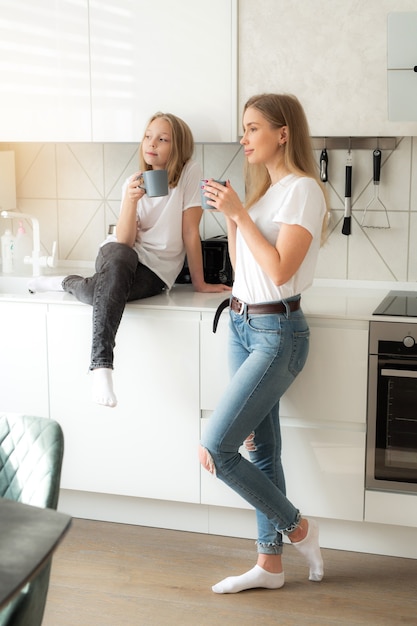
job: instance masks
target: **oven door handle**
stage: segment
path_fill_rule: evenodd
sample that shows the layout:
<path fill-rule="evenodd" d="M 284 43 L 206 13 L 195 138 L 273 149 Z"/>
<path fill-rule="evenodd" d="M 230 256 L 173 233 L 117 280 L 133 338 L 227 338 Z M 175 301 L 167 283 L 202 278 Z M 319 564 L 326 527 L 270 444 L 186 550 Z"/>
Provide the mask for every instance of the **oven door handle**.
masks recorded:
<path fill-rule="evenodd" d="M 392 369 L 381 369 L 381 375 L 389 377 L 412 378 L 417 378 L 417 371 L 410 370 Z"/>

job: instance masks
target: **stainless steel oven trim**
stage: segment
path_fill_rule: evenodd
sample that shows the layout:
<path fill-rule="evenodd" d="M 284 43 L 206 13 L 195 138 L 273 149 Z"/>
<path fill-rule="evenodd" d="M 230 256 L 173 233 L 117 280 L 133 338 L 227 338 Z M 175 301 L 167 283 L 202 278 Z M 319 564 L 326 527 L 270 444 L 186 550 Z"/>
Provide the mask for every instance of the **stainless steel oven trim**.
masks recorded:
<path fill-rule="evenodd" d="M 384 321 L 370 321 L 369 340 L 369 354 L 378 354 L 378 342 L 385 339 L 391 341 L 395 341 L 402 342 L 405 336 L 410 336 L 417 335 L 417 323 L 413 323 L 407 320 L 407 318 L 402 318 L 403 321 L 388 322 Z"/>
<path fill-rule="evenodd" d="M 365 488 L 378 488 L 380 483 L 374 478 L 375 458 L 376 421 L 376 419 L 370 419 L 370 416 L 376 416 L 377 406 L 377 379 L 378 357 L 375 355 L 370 355 L 368 369 L 368 387 L 367 410 L 366 446 Z"/>
<path fill-rule="evenodd" d="M 417 371 L 409 371 L 405 370 L 389 369 L 385 368 L 381 370 L 381 375 L 384 376 L 390 377 L 409 378 L 417 378 Z"/>

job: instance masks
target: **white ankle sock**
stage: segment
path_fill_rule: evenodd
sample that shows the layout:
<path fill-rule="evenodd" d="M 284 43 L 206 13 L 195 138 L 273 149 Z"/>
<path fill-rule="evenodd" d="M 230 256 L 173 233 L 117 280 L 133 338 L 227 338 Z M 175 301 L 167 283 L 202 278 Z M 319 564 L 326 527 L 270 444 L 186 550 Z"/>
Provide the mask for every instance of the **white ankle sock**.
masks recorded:
<path fill-rule="evenodd" d="M 212 587 L 212 590 L 216 593 L 222 594 L 227 593 L 236 593 L 248 589 L 257 588 L 278 589 L 284 585 L 284 572 L 280 573 L 271 573 L 256 564 L 251 570 L 239 576 L 232 576 L 224 579 Z"/>
<path fill-rule="evenodd" d="M 53 291 L 64 291 L 62 286 L 62 282 L 66 276 L 39 276 L 35 277 L 28 282 L 28 289 L 30 293 Z"/>
<path fill-rule="evenodd" d="M 306 537 L 302 540 L 298 542 L 292 542 L 292 544 L 306 559 L 310 568 L 309 573 L 309 580 L 319 582 L 322 580 L 324 572 L 323 561 L 321 555 L 319 544 L 319 531 L 317 523 L 311 520 L 308 520 L 308 531 Z"/>
<path fill-rule="evenodd" d="M 110 407 L 115 407 L 117 404 L 117 399 L 113 390 L 112 369 L 110 368 L 98 368 L 90 371 L 93 378 L 92 397 L 93 401 L 99 404 Z"/>

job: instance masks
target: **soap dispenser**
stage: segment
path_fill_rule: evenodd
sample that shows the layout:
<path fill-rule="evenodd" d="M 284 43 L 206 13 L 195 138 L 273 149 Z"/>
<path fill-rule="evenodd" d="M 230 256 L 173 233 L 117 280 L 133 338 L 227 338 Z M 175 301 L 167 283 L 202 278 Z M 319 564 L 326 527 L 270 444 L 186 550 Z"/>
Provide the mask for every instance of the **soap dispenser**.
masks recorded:
<path fill-rule="evenodd" d="M 26 256 L 31 256 L 32 252 L 32 241 L 25 229 L 22 221 L 19 221 L 19 226 L 14 244 L 13 259 L 14 257 L 13 269 L 14 273 L 26 275 L 31 273 L 31 267 L 23 262 Z"/>
<path fill-rule="evenodd" d="M 12 234 L 10 229 L 7 229 L 1 237 L 1 247 L 2 269 L 3 274 L 9 274 L 13 272 L 13 251 L 15 239 Z"/>

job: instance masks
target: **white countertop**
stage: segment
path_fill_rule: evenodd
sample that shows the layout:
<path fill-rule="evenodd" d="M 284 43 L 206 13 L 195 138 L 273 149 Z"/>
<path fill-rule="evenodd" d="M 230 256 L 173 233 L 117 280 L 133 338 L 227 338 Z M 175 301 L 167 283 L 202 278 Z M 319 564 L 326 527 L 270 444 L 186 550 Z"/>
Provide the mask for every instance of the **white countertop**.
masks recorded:
<path fill-rule="evenodd" d="M 324 280 L 320 279 L 315 281 L 312 287 L 305 292 L 302 297 L 302 308 L 307 316 L 312 317 L 360 320 L 380 319 L 386 321 L 398 321 L 398 317 L 381 316 L 377 318 L 372 316 L 373 312 L 390 290 L 417 291 L 417 285 L 412 283 Z M 216 294 L 196 293 L 190 285 L 175 285 L 170 291 L 154 297 L 126 304 L 128 309 L 181 310 L 214 312 L 217 307 L 227 296 L 226 292 Z M 77 301 L 72 295 L 60 292 L 51 292 L 31 294 L 27 291 L 27 283 L 30 277 L 25 277 L 0 276 L 0 302 L 56 304 L 62 304 L 76 306 L 87 306 Z M 83 275 L 90 275 L 91 269 L 85 272 L 79 271 Z M 417 318 L 410 318 L 417 323 Z"/>

